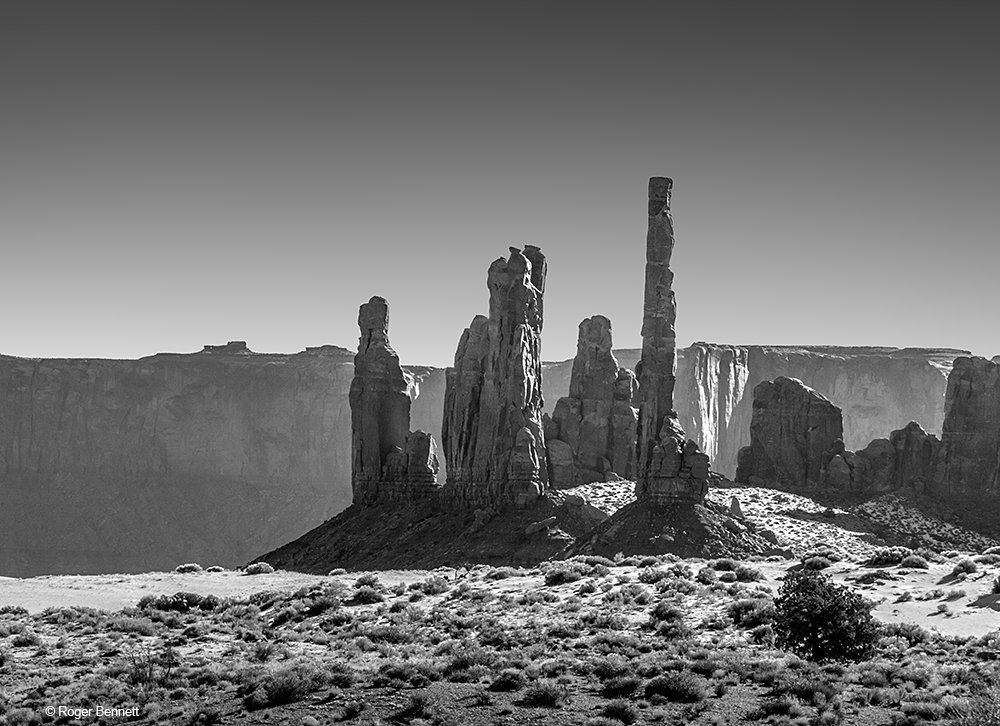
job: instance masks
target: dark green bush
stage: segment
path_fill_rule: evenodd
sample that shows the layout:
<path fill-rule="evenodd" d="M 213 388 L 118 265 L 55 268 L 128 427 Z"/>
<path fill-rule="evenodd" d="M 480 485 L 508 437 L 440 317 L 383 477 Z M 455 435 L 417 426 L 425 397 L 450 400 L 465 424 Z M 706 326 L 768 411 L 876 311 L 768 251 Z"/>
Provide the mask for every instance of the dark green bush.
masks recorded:
<path fill-rule="evenodd" d="M 803 570 L 788 573 L 775 602 L 776 619 L 773 625 L 778 645 L 812 661 L 839 660 L 861 661 L 874 654 L 875 645 L 880 635 L 880 628 L 871 616 L 871 604 L 848 588 L 837 585 L 820 571 Z"/>

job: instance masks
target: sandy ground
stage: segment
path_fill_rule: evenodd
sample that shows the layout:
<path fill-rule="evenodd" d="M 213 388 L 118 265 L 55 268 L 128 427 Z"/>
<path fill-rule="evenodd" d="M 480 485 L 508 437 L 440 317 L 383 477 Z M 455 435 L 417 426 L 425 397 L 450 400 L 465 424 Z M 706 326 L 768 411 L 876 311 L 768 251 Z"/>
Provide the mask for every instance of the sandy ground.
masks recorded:
<path fill-rule="evenodd" d="M 808 498 L 768 489 L 736 487 L 712 489 L 709 498 L 729 507 L 735 499 L 745 518 L 777 535 L 779 545 L 792 551 L 796 559 L 753 563 L 765 577 L 762 583 L 776 593 L 788 568 L 799 565 L 798 559 L 819 551 L 835 554 L 841 560 L 825 571 L 838 582 L 850 584 L 875 603 L 874 614 L 883 622 L 912 622 L 947 635 L 982 635 L 1000 629 L 1000 595 L 991 594 L 993 580 L 1000 576 L 1000 564 L 978 563 L 976 572 L 954 576 L 955 563 L 998 543 L 927 517 L 891 498 L 865 503 L 863 511 L 827 510 Z M 338 580 L 351 584 L 363 573 L 354 572 L 327 578 L 294 572 L 279 571 L 269 574 L 249 576 L 237 571 L 213 573 L 150 572 L 142 574 L 70 575 L 17 578 L 0 577 L 0 605 L 22 606 L 34 614 L 53 607 L 84 606 L 113 611 L 135 605 L 143 596 L 187 592 L 224 597 L 245 597 L 264 590 L 293 591 L 306 586 Z M 867 566 L 863 563 L 884 544 L 862 528 L 858 514 L 878 523 L 891 523 L 906 532 L 946 537 L 949 542 L 965 545 L 925 570 Z M 567 491 L 610 513 L 633 500 L 633 483 L 621 481 L 586 485 Z M 397 570 L 378 572 L 381 582 L 408 584 L 425 579 L 427 571 Z M 501 588 L 535 589 L 543 585 L 538 572 L 496 584 Z M 710 602 L 689 602 L 689 617 L 695 620 L 711 616 Z M 436 572 L 455 582 L 466 571 L 440 567 Z M 615 568 L 614 576 L 636 580 L 636 568 Z M 688 560 L 695 571 L 705 564 L 702 560 Z"/>
<path fill-rule="evenodd" d="M 21 606 L 33 614 L 51 607 L 84 606 L 107 610 L 116 610 L 135 605 L 142 596 L 191 592 L 203 595 L 213 594 L 220 597 L 246 597 L 254 593 L 268 590 L 291 591 L 320 582 L 328 582 L 339 579 L 352 584 L 362 573 L 356 572 L 336 577 L 319 577 L 315 575 L 280 570 L 270 574 L 249 576 L 235 571 L 215 573 L 193 573 L 155 572 L 136 574 L 39 576 L 30 578 L 0 577 L 0 607 L 6 605 Z M 383 581 L 410 583 L 424 579 L 428 573 L 423 571 L 386 571 L 379 574 Z M 443 567 L 439 572 L 453 579 L 455 570 Z"/>

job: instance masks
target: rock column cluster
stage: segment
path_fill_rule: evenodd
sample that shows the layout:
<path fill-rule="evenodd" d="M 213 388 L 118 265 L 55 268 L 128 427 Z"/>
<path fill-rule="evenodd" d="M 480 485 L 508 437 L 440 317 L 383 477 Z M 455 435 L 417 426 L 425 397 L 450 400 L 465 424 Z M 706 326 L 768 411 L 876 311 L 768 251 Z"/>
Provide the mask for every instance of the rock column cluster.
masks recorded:
<path fill-rule="evenodd" d="M 432 496 L 438 489 L 436 478 L 439 467 L 434 439 L 423 431 L 409 432 L 412 379 L 400 366 L 398 356 L 388 342 L 388 306 L 385 299 L 377 296 L 360 306 L 358 321 L 361 334 L 349 396 L 352 418 L 352 490 L 354 504 L 368 505 L 380 502 L 390 502 Z"/>
<path fill-rule="evenodd" d="M 499 258 L 489 268 L 487 282 L 490 295 L 489 317 L 477 316 L 461 336 L 453 367 L 447 370 L 442 437 L 448 472 L 445 493 L 450 500 L 466 506 L 524 505 L 540 497 L 548 481 L 542 425 L 540 337 L 543 319 L 543 299 L 546 270 L 545 258 L 537 247 L 526 246 L 523 251 L 512 247 L 508 259 Z"/>
<path fill-rule="evenodd" d="M 551 418 L 545 417 L 545 432 L 551 485 L 556 488 L 565 488 L 596 481 L 607 481 L 616 475 L 626 478 L 631 477 L 634 466 L 635 442 L 638 412 L 634 405 L 637 384 L 631 370 L 620 368 L 612 352 L 611 322 L 606 317 L 597 315 L 580 322 L 577 350 L 573 363 L 569 395 L 558 400 Z"/>
<path fill-rule="evenodd" d="M 908 488 L 917 493 L 929 491 L 940 478 L 941 442 L 915 422 L 891 433 L 888 439 L 874 439 L 863 451 L 850 451 L 844 446 L 841 410 L 826 398 L 796 379 L 780 377 L 772 381 L 765 381 L 755 387 L 750 446 L 740 450 L 736 478 L 737 482 L 757 486 L 768 486 L 795 491 L 823 489 L 832 492 L 860 491 L 882 493 Z"/>
<path fill-rule="evenodd" d="M 673 276 L 670 265 L 674 242 L 673 225 L 671 213 L 672 179 L 655 177 L 650 179 L 648 191 L 648 219 L 641 357 L 636 370 L 639 386 L 639 413 L 636 456 L 636 495 L 639 500 L 658 504 L 701 503 L 707 493 L 709 461 L 693 441 L 687 440 L 679 424 L 673 404 L 676 365 L 675 298 L 672 288 Z"/>

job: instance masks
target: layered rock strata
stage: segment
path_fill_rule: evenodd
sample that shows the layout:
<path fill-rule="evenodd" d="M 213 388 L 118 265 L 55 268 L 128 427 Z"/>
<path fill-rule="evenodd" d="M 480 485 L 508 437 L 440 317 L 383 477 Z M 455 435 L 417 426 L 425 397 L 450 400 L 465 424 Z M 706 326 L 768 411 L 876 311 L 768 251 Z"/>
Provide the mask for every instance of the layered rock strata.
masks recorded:
<path fill-rule="evenodd" d="M 490 297 L 488 317 L 476 316 L 462 335 L 456 353 L 454 367 L 447 369 L 442 436 L 447 465 L 446 498 L 465 506 L 524 505 L 538 498 L 546 488 L 548 478 L 541 416 L 542 408 L 540 338 L 543 319 L 543 299 L 546 270 L 545 258 L 537 247 L 526 246 L 523 251 L 512 247 L 508 259 L 499 258 L 489 268 L 487 281 Z"/>
<path fill-rule="evenodd" d="M 627 478 L 631 476 L 634 463 L 637 414 L 634 401 L 637 385 L 631 371 L 620 368 L 611 350 L 612 341 L 611 324 L 606 317 L 598 315 L 584 320 L 579 327 L 577 351 L 573 364 L 569 395 L 559 399 L 551 418 L 545 417 L 544 424 L 551 486 L 565 488 L 596 481 L 606 481 L 616 476 Z"/>
<path fill-rule="evenodd" d="M 349 396 L 352 418 L 352 485 L 353 503 L 362 505 L 432 496 L 438 489 L 436 477 L 439 467 L 434 439 L 423 431 L 409 431 L 412 379 L 401 367 L 398 356 L 389 344 L 388 331 L 389 316 L 386 300 L 377 296 L 359 307 L 358 322 L 361 334 Z"/>
<path fill-rule="evenodd" d="M 641 356 L 636 368 L 639 390 L 639 411 L 635 471 L 637 500 L 659 504 L 701 503 L 707 493 L 709 461 L 693 441 L 687 440 L 679 424 L 673 401 L 676 363 L 675 329 L 676 307 L 670 262 L 674 244 L 673 223 L 671 213 L 672 179 L 655 177 L 650 179 L 648 190 L 648 219 Z"/>

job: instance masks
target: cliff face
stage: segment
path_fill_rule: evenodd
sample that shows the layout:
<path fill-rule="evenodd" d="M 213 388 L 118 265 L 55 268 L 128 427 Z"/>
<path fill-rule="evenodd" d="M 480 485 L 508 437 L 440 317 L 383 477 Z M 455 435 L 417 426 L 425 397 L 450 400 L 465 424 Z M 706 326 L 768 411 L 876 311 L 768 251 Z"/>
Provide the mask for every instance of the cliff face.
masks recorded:
<path fill-rule="evenodd" d="M 956 360 L 947 387 L 947 413 L 943 426 L 942 444 L 945 452 L 944 475 L 940 493 L 976 496 L 976 497 L 1000 495 L 1000 357 L 989 360 L 978 357 L 961 357 Z"/>
<path fill-rule="evenodd" d="M 349 506 L 351 499 L 351 423 L 348 393 L 353 375 L 353 353 L 330 345 L 297 354 L 251 354 L 242 346 L 220 346 L 197 354 L 162 354 L 138 360 L 33 360 L 0 356 L 0 575 L 78 572 L 145 571 L 191 560 L 235 565 L 295 537 Z M 915 419 L 932 434 L 942 431 L 946 378 L 953 359 L 963 351 L 870 349 L 736 347 L 698 344 L 678 351 L 675 403 L 681 427 L 713 458 L 715 470 L 734 476 L 738 449 L 749 444 L 753 386 L 781 375 L 798 378 L 843 408 L 846 447 L 858 450 Z M 411 425 L 440 439 L 446 371 L 436 367 L 402 366 L 413 378 Z M 569 392 L 572 360 L 543 365 L 542 389 L 547 411 Z M 635 348 L 614 350 L 620 365 L 634 370 L 641 352 Z"/>
<path fill-rule="evenodd" d="M 238 343 L 193 354 L 163 354 L 137 360 L 40 360 L 0 357 L 0 575 L 19 576 L 42 573 L 92 573 L 170 568 L 185 561 L 233 566 L 323 521 L 350 504 L 350 412 L 347 395 L 353 373 L 352 354 L 330 345 L 294 355 L 254 354 Z"/>
<path fill-rule="evenodd" d="M 938 434 L 942 431 L 947 377 L 955 358 L 968 355 L 966 351 L 939 349 L 732 346 L 700 343 L 678 350 L 675 403 L 680 425 L 712 459 L 714 469 L 730 477 L 734 476 L 739 448 L 749 445 L 754 386 L 781 376 L 798 379 L 843 409 L 844 442 L 849 449 L 861 450 L 873 440 L 917 420 L 927 432 Z M 545 364 L 543 376 L 543 389 L 547 411 L 559 397 L 567 394 L 572 361 Z M 613 351 L 622 366 L 632 368 L 638 360 L 639 350 L 626 349 Z"/>

